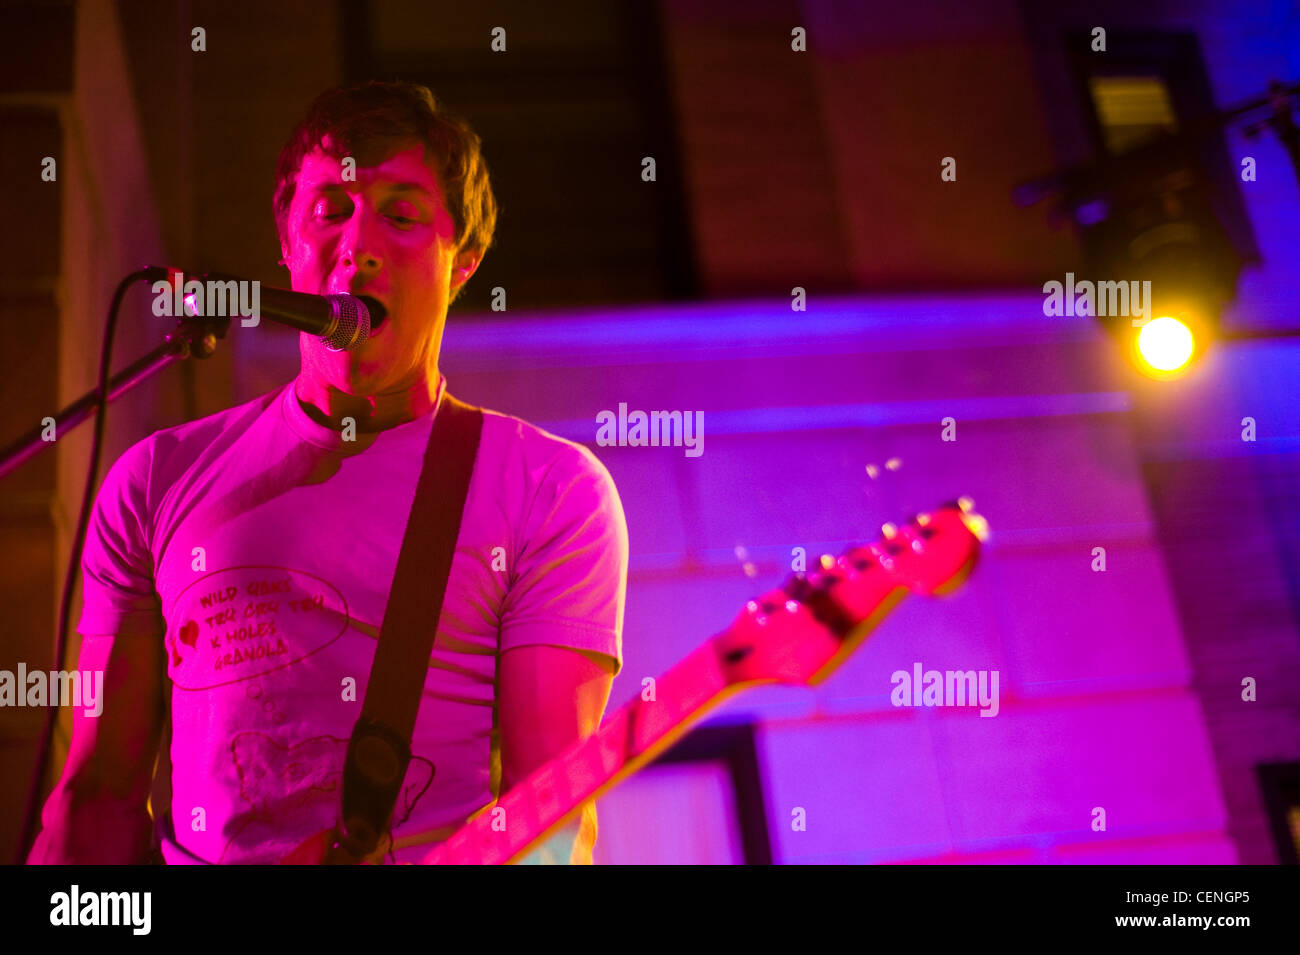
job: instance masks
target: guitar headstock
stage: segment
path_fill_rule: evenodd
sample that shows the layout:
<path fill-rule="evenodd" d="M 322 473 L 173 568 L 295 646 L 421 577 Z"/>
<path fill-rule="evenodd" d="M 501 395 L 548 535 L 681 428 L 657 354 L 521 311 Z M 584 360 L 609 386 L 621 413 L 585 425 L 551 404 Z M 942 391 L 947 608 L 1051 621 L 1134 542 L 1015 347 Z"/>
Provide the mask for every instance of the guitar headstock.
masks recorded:
<path fill-rule="evenodd" d="M 828 677 L 906 593 L 941 596 L 957 589 L 972 572 L 989 527 L 968 498 L 962 498 L 896 526 L 886 523 L 879 538 L 870 544 L 850 548 L 836 557 L 825 555 L 809 573 L 792 575 L 782 586 L 749 601 L 727 630 L 713 638 L 727 684 L 774 681 L 794 685 L 816 685 Z"/>

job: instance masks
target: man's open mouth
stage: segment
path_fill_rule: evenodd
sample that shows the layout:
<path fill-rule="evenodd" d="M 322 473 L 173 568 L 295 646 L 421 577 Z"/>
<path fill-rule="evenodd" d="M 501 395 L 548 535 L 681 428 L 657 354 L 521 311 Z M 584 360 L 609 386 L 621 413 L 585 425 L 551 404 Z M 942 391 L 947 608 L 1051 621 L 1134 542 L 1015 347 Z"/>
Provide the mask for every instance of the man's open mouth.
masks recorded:
<path fill-rule="evenodd" d="M 370 323 L 370 327 L 372 331 L 379 328 L 387 318 L 387 311 L 382 303 L 370 296 L 363 295 L 358 297 L 367 307 L 369 313 Z"/>

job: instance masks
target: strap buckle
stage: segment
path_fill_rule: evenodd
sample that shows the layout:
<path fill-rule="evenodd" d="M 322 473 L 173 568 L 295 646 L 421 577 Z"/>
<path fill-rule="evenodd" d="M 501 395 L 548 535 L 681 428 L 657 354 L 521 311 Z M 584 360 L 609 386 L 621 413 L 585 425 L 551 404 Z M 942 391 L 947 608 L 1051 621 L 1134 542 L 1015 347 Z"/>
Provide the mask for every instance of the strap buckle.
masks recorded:
<path fill-rule="evenodd" d="M 410 745 L 391 727 L 375 719 L 363 716 L 355 724 L 348 748 L 344 769 L 342 818 L 326 857 L 327 864 L 349 864 L 339 853 L 347 853 L 353 865 L 373 853 L 387 830 L 411 758 Z"/>

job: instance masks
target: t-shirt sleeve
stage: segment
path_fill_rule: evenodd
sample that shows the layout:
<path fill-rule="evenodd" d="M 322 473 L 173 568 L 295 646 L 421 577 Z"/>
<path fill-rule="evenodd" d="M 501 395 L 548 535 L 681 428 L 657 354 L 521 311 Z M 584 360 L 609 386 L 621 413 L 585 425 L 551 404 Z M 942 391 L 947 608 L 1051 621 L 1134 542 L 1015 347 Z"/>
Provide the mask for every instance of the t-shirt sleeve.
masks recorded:
<path fill-rule="evenodd" d="M 153 460 L 152 443 L 147 440 L 130 447 L 109 470 L 98 493 L 89 523 L 82 559 L 83 585 L 83 608 L 77 630 L 83 634 L 104 634 L 162 636 L 166 630 L 153 577 L 154 563 L 147 536 L 149 479 Z"/>
<path fill-rule="evenodd" d="M 526 512 L 512 584 L 506 597 L 501 622 L 500 650 L 527 645 L 551 645 L 596 652 L 612 658 L 616 674 L 622 665 L 621 635 L 623 626 L 629 547 L 625 515 L 616 487 L 605 466 L 586 448 L 575 446 L 567 449 L 549 468 Z"/>

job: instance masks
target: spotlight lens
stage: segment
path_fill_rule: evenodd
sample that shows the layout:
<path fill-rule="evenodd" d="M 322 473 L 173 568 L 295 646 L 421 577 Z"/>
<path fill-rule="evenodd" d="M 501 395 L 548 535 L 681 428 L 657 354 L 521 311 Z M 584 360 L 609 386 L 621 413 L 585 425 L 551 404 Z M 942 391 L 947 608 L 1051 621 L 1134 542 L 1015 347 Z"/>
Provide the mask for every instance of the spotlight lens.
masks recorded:
<path fill-rule="evenodd" d="M 1152 367 L 1161 371 L 1174 371 L 1186 364 L 1190 358 L 1193 350 L 1193 337 L 1191 331 L 1181 322 L 1171 317 L 1161 317 L 1143 326 L 1138 336 L 1138 349 L 1144 360 Z"/>

